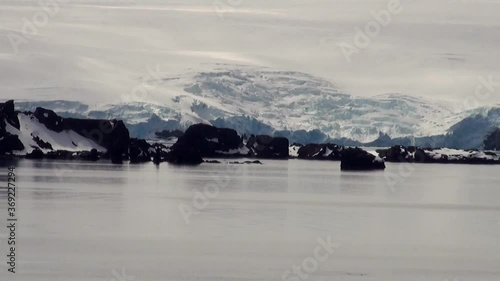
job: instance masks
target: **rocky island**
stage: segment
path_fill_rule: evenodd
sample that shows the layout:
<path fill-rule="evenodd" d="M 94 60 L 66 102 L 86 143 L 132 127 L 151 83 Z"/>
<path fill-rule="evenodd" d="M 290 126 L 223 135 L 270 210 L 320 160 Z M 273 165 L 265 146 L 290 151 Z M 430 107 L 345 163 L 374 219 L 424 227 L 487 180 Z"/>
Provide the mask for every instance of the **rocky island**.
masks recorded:
<path fill-rule="evenodd" d="M 205 124 L 193 124 L 184 132 L 177 131 L 171 134 L 167 130 L 158 134 L 178 138 L 172 145 L 131 137 L 127 126 L 121 120 L 111 120 L 64 118 L 58 115 L 54 111 L 38 107 L 33 111 L 16 111 L 14 101 L 0 102 L 0 157 L 22 157 L 28 159 L 52 159 L 96 161 L 100 159 L 107 159 L 117 164 L 127 161 L 134 163 L 153 162 L 158 164 L 164 162 L 180 165 L 197 165 L 203 163 L 205 158 L 230 158 L 285 159 L 294 158 L 306 160 L 341 161 L 341 170 L 383 170 L 386 162 L 445 163 L 478 164 L 500 164 L 500 156 L 493 152 L 456 150 L 439 148 L 428 148 L 396 146 L 370 153 L 360 148 L 346 147 L 331 143 L 321 144 L 310 143 L 305 145 L 297 143 L 290 144 L 288 138 L 263 135 L 240 136 L 234 129 L 220 128 Z M 211 160 L 206 163 L 217 163 Z M 253 163 L 251 160 L 242 163 Z"/>

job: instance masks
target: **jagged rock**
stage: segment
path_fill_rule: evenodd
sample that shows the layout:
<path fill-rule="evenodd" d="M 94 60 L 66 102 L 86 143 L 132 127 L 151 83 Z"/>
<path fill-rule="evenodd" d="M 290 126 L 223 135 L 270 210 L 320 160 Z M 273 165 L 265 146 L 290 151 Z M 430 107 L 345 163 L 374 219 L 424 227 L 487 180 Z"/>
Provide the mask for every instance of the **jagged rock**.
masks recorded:
<path fill-rule="evenodd" d="M 342 147 L 335 144 L 308 144 L 301 147 L 298 151 L 298 159 L 317 160 L 333 160 L 337 161 L 341 160 L 341 153 Z"/>
<path fill-rule="evenodd" d="M 354 170 L 352 171 L 361 170 L 381 170 L 385 169 L 385 165 L 383 160 L 379 157 L 377 157 L 360 148 L 344 148 L 341 153 L 341 170 Z"/>
<path fill-rule="evenodd" d="M 42 140 L 37 136 L 33 137 L 33 139 L 39 147 L 39 148 L 44 149 L 48 149 L 53 150 L 53 148 L 51 144 Z"/>
<path fill-rule="evenodd" d="M 266 135 L 258 135 L 256 136 L 252 135 L 249 139 L 247 143 L 247 148 L 251 149 L 251 153 L 254 157 L 270 159 L 287 159 L 289 156 L 289 142 L 287 138 L 281 137 L 273 137 Z"/>
<path fill-rule="evenodd" d="M 118 120 L 81 119 L 68 118 L 63 120 L 63 125 L 65 130 L 72 130 L 85 137 L 90 139 L 107 149 L 107 153 L 110 157 L 113 163 L 119 164 L 123 162 L 123 158 L 128 154 L 130 135 L 128 130 L 123 122 Z"/>
<path fill-rule="evenodd" d="M 64 119 L 56 114 L 54 111 L 47 109 L 39 107 L 37 107 L 33 113 L 34 117 L 36 117 L 41 124 L 45 125 L 46 128 L 53 131 L 58 132 L 58 133 L 64 131 L 65 127 L 63 123 Z"/>

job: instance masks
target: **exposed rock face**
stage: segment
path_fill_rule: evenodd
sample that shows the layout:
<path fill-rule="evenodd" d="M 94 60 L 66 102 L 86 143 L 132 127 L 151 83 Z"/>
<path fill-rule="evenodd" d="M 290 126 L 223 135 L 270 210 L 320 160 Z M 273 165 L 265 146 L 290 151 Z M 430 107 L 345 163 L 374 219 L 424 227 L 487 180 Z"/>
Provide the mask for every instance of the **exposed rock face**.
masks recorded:
<path fill-rule="evenodd" d="M 57 139 L 59 137 L 68 138 L 68 133 L 60 134 L 64 131 L 72 131 L 83 137 L 93 141 L 101 147 L 107 149 L 107 156 L 115 163 L 121 163 L 123 158 L 128 156 L 129 136 L 129 132 L 125 125 L 122 121 L 112 120 L 101 120 L 85 119 L 63 118 L 59 116 L 53 111 L 39 107 L 32 113 L 28 112 L 21 113 L 15 111 L 13 100 L 0 104 L 0 154 L 10 153 L 13 151 L 22 151 L 31 147 L 36 150 L 28 154 L 26 158 L 39 158 L 44 154 L 43 151 L 47 152 L 45 156 L 52 159 L 70 159 L 74 157 L 73 155 L 59 151 L 54 151 L 54 146 L 38 134 L 34 132 L 30 135 L 24 132 L 21 139 L 20 124 L 20 120 L 29 120 L 31 126 L 36 126 L 41 123 L 45 128 L 37 127 L 37 130 L 48 130 L 44 135 L 50 135 Z M 83 160 L 96 160 L 98 157 L 98 152 L 89 151 L 77 153 Z M 11 125 L 17 133 L 11 134 L 6 130 L 7 125 Z M 69 151 L 74 147 L 68 147 Z M 67 139 L 62 143 L 67 142 Z"/>
<path fill-rule="evenodd" d="M 251 150 L 251 154 L 255 157 L 259 158 L 276 159 L 287 159 L 289 156 L 289 142 L 287 138 L 281 137 L 273 137 L 266 135 L 258 135 L 256 136 L 252 135 L 249 139 L 247 143 L 247 147 Z"/>
<path fill-rule="evenodd" d="M 18 118 L 14 108 L 14 102 L 11 100 L 4 103 L 0 103 L 0 155 L 12 152 L 18 150 L 24 150 L 24 146 L 23 144 L 16 135 L 13 135 L 6 131 L 7 123 L 19 130 L 20 126 Z"/>
<path fill-rule="evenodd" d="M 113 162 L 120 163 L 123 155 L 127 155 L 130 136 L 128 130 L 123 122 L 124 121 L 112 120 L 86 119 L 64 118 L 57 115 L 54 111 L 38 107 L 33 114 L 37 118 L 40 123 L 44 124 L 47 129 L 56 132 L 61 132 L 64 130 L 71 130 L 85 137 L 106 148 Z"/>
<path fill-rule="evenodd" d="M 122 121 L 114 120 L 85 119 L 63 118 L 59 116 L 51 110 L 38 107 L 33 114 L 38 120 L 42 124 L 49 130 L 60 133 L 64 130 L 71 130 L 91 140 L 105 148 L 113 163 L 122 163 L 123 157 L 127 155 L 130 136 L 128 130 Z M 43 148 L 49 148 L 47 145 L 39 147 Z M 38 140 L 37 143 L 41 141 L 42 140 Z"/>
<path fill-rule="evenodd" d="M 124 156 L 128 155 L 128 150 L 130 137 L 129 132 L 123 121 L 113 120 L 99 120 L 66 118 L 68 119 L 63 119 L 63 126 L 64 130 L 72 130 L 81 135 L 91 140 L 107 149 L 107 152 L 113 163 L 122 163 Z"/>
<path fill-rule="evenodd" d="M 335 144 L 308 144 L 301 147 L 298 151 L 298 159 L 317 160 L 332 160 L 337 161 L 341 160 L 341 155 L 342 147 Z"/>
<path fill-rule="evenodd" d="M 150 153 L 151 145 L 144 140 L 142 139 L 138 139 L 132 138 L 131 140 L 130 138 L 129 154 L 130 162 L 133 163 L 151 162 L 151 157 Z"/>
<path fill-rule="evenodd" d="M 341 170 L 350 170 L 354 171 L 367 170 L 381 170 L 385 169 L 384 161 L 380 158 L 375 156 L 360 148 L 345 148 L 341 153 Z"/>
<path fill-rule="evenodd" d="M 15 101 L 11 100 L 4 103 L 0 103 L 0 135 L 5 132 L 6 122 L 19 130 L 20 126 L 19 120 L 15 111 L 14 104 L 14 102 Z"/>
<path fill-rule="evenodd" d="M 54 111 L 42 108 L 41 107 L 37 107 L 33 113 L 34 117 L 36 117 L 40 123 L 44 124 L 47 128 L 47 129 L 51 130 L 55 132 L 62 132 L 64 129 L 64 125 L 63 123 L 64 119 L 56 114 Z"/>
<path fill-rule="evenodd" d="M 11 152 L 15 151 L 21 151 L 25 149 L 23 143 L 19 140 L 18 136 L 5 132 L 2 137 L 1 135 L 0 138 L 0 155 L 13 153 Z"/>

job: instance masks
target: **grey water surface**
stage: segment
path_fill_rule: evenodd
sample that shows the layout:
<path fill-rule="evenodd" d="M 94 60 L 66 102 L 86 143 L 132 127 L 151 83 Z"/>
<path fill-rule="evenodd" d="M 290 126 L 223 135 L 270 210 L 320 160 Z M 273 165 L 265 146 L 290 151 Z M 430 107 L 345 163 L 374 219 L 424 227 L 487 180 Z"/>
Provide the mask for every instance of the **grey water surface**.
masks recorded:
<path fill-rule="evenodd" d="M 384 172 L 340 172 L 340 162 L 291 160 L 287 161 L 262 160 L 263 165 L 203 164 L 197 167 L 177 167 L 166 164 L 114 165 L 102 162 L 95 163 L 21 160 L 0 165 L 0 179 L 5 187 L 8 165 L 16 166 L 17 232 L 16 274 L 7 271 L 7 191 L 3 187 L 0 192 L 0 280 L 47 281 L 68 281 L 237 280 L 360 280 L 391 281 L 500 280 L 500 167 L 481 165 L 388 164 Z M 335 248 L 325 249 L 320 241 L 329 241 L 336 244 Z M 321 261 L 316 257 L 318 246 L 322 256 Z M 293 274 L 293 266 L 301 273 Z"/>

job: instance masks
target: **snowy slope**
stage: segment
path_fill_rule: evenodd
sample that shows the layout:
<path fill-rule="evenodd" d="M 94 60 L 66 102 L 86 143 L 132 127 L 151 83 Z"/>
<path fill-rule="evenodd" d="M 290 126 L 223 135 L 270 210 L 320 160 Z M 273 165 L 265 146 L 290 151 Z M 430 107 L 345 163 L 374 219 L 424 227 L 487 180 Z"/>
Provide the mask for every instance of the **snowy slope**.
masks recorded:
<path fill-rule="evenodd" d="M 25 148 L 24 150 L 16 153 L 23 155 L 32 152 L 35 147 L 45 152 L 51 151 L 47 149 L 40 148 L 38 144 L 35 142 L 34 138 L 37 137 L 43 141 L 51 144 L 54 150 L 80 151 L 85 150 L 89 151 L 94 148 L 103 152 L 107 151 L 105 148 L 97 144 L 93 140 L 84 137 L 77 133 L 71 130 L 66 130 L 59 133 L 48 129 L 35 118 L 31 113 L 29 114 L 19 113 L 18 115 L 20 126 L 19 130 L 6 122 L 6 131 L 14 135 L 17 135 Z"/>
<path fill-rule="evenodd" d="M 245 66 L 235 66 L 220 65 L 211 72 L 194 72 L 181 75 L 160 77 L 148 83 L 167 90 L 163 94 L 149 93 L 142 95 L 125 94 L 117 103 L 101 105 L 87 105 L 79 103 L 59 101 L 54 103 L 44 102 L 40 105 L 52 109 L 64 116 L 71 116 L 95 118 L 120 118 L 131 124 L 156 123 L 159 128 L 151 128 L 150 132 L 161 129 L 162 122 L 147 122 L 153 117 L 165 121 L 171 120 L 182 129 L 199 122 L 223 124 L 233 127 L 241 132 L 268 133 L 274 130 L 309 130 L 318 129 L 333 138 L 343 137 L 365 142 L 375 140 L 381 131 L 392 137 L 413 136 L 426 136 L 446 133 L 449 128 L 464 118 L 480 111 L 487 115 L 488 109 L 481 109 L 455 114 L 451 105 L 442 102 L 395 94 L 381 95 L 369 98 L 350 95 L 343 93 L 331 82 L 303 73 Z M 16 103 L 22 108 L 32 109 L 40 103 L 32 102 Z M 146 130 L 142 127 L 140 135 L 144 136 Z"/>
<path fill-rule="evenodd" d="M 121 118 L 132 124 L 148 121 L 154 114 L 163 120 L 175 120 L 184 128 L 194 123 L 203 122 L 212 122 L 217 119 L 230 120 L 243 116 L 249 121 L 241 120 L 234 126 L 246 126 L 246 123 L 253 122 L 262 127 L 266 125 L 277 130 L 308 130 L 319 129 L 334 138 L 344 137 L 362 141 L 369 141 L 375 139 L 381 131 L 393 137 L 413 135 L 424 136 L 444 133 L 454 124 L 460 121 L 461 116 L 453 114 L 450 108 L 444 105 L 413 97 L 391 94 L 366 99 L 340 93 L 334 85 L 324 80 L 302 73 L 247 69 L 241 70 L 222 70 L 211 72 L 186 74 L 182 79 L 170 79 L 166 77 L 159 81 L 172 90 L 168 93 L 170 100 L 159 102 L 146 96 L 144 101 L 138 100 L 90 107 L 82 104 L 78 105 L 59 102 L 52 106 L 44 102 L 45 106 L 65 115 L 74 116 L 87 116 L 93 118 Z M 29 103 L 30 107 L 37 103 Z M 29 104 L 22 104 L 23 108 Z"/>

